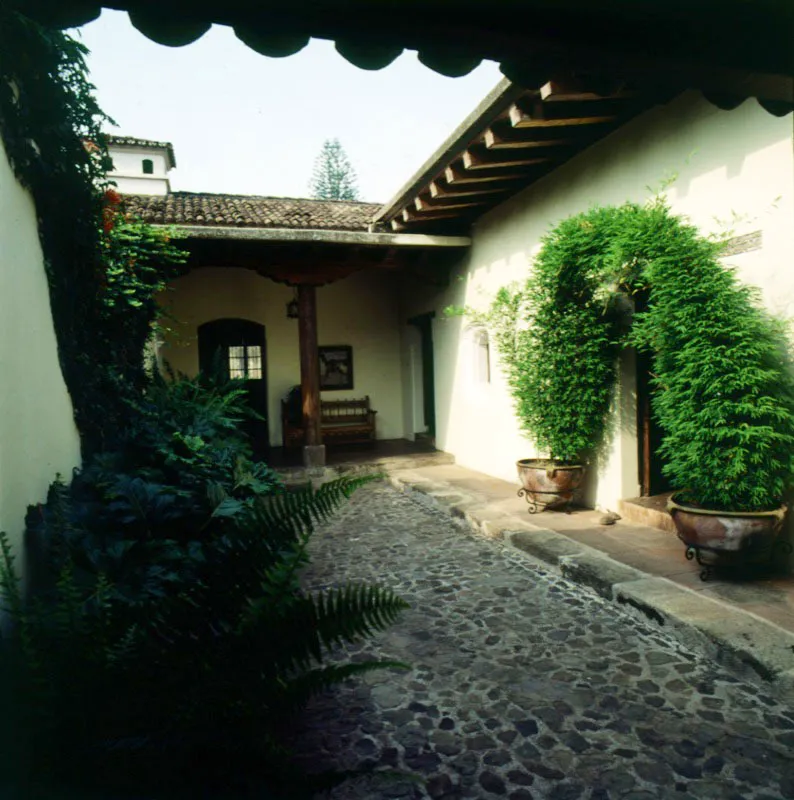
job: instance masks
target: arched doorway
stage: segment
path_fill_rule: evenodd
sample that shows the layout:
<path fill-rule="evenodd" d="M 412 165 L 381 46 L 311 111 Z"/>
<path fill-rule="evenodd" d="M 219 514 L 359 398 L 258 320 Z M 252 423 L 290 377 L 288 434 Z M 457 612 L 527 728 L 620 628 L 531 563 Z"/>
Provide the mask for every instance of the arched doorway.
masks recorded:
<path fill-rule="evenodd" d="M 249 402 L 253 410 L 261 416 L 262 420 L 245 422 L 244 427 L 251 439 L 255 457 L 265 457 L 269 445 L 268 424 L 266 350 L 265 327 L 258 323 L 242 319 L 219 319 L 200 325 L 198 329 L 199 367 L 203 373 L 219 369 L 224 377 L 245 379 Z"/>

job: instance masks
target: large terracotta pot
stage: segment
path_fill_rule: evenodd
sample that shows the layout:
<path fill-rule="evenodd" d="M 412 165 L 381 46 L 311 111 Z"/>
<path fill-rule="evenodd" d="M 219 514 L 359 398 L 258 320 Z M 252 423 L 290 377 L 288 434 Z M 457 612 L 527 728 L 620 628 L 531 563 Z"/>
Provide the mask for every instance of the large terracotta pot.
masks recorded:
<path fill-rule="evenodd" d="M 704 568 L 700 576 L 702 580 L 707 580 L 714 566 L 742 567 L 748 565 L 770 562 L 776 550 L 791 551 L 790 545 L 780 540 L 779 536 L 787 510 L 785 504 L 776 510 L 756 512 L 735 512 L 704 509 L 682 503 L 678 494 L 674 494 L 668 499 L 667 507 L 675 525 L 678 538 L 687 546 L 686 557 L 691 560 L 695 558 Z"/>
<path fill-rule="evenodd" d="M 525 497 L 529 506 L 529 513 L 533 514 L 540 510 L 550 507 L 565 505 L 566 512 L 570 513 L 570 505 L 575 491 L 580 485 L 584 475 L 584 466 L 563 464 L 547 459 L 522 459 L 517 462 L 517 468 L 522 487 L 518 492 L 519 496 Z"/>

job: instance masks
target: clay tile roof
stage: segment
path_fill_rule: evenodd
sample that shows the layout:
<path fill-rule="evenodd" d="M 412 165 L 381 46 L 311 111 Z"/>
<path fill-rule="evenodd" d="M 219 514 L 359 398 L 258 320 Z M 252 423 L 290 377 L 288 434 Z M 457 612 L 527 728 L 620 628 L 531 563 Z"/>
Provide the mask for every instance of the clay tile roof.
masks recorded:
<path fill-rule="evenodd" d="M 381 204 L 359 202 L 181 192 L 176 192 L 163 196 L 124 195 L 126 212 L 151 224 L 169 224 L 193 226 L 312 229 L 365 231 Z"/>
<path fill-rule="evenodd" d="M 171 142 L 163 142 L 138 138 L 136 137 L 107 134 L 106 141 L 109 146 L 128 146 L 148 148 L 166 149 L 170 163 L 170 168 L 174 168 L 176 164 L 173 146 Z"/>

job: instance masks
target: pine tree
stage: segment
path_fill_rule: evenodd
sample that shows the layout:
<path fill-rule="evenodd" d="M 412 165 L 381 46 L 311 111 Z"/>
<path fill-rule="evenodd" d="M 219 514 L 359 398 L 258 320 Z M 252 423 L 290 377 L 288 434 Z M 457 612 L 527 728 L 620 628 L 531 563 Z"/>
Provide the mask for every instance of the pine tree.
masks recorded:
<path fill-rule="evenodd" d="M 344 200 L 359 200 L 355 171 L 350 163 L 344 150 L 337 138 L 326 140 L 315 162 L 310 188 L 312 196 L 317 199 Z"/>

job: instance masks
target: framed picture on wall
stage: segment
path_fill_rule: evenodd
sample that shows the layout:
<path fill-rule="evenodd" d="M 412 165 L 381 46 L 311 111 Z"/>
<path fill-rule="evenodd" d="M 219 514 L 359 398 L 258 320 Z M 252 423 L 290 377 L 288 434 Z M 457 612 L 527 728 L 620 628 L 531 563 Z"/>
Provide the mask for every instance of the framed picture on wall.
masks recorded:
<path fill-rule="evenodd" d="M 353 374 L 352 347 L 347 345 L 336 345 L 332 346 L 319 346 L 320 378 L 320 391 L 343 390 L 353 390 Z"/>

